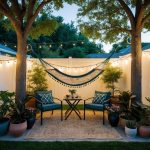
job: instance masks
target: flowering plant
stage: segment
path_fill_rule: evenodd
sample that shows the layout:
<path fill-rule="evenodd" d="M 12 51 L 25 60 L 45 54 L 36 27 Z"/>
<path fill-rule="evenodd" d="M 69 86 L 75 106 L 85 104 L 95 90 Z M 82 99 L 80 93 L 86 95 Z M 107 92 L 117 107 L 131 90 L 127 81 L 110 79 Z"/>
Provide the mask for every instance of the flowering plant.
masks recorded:
<path fill-rule="evenodd" d="M 25 114 L 26 118 L 35 118 L 36 116 L 36 112 L 34 108 L 30 107 L 28 107 L 27 109 L 26 107 Z"/>
<path fill-rule="evenodd" d="M 107 106 L 107 110 L 110 112 L 108 113 L 119 113 L 120 111 L 120 107 L 118 105 L 112 104 L 112 106 L 108 107 Z"/>

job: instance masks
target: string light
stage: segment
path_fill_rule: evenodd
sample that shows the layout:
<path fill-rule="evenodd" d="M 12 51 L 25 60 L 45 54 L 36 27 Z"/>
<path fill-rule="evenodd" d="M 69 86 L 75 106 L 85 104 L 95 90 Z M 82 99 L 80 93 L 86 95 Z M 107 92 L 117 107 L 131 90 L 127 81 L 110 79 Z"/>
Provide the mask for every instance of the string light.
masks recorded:
<path fill-rule="evenodd" d="M 65 45 L 69 44 L 69 45 L 73 43 L 73 47 L 74 46 L 78 44 L 84 44 L 85 42 L 86 41 L 78 40 L 78 41 L 74 41 L 64 42 L 59 42 L 53 43 L 55 42 L 45 43 L 46 42 L 40 43 L 36 43 L 34 44 L 38 45 L 39 49 L 40 48 L 45 45 L 46 46 L 50 47 L 51 49 L 52 45 L 59 45 L 61 43 L 60 47 L 62 44 L 62 46 Z M 11 42 L 7 43 L 5 41 L 4 45 L 7 46 L 13 47 L 16 48 L 16 46 L 17 48 L 16 43 L 9 43 Z M 27 45 L 29 44 L 30 45 L 32 44 L 28 43 Z M 26 47 L 29 48 L 28 46 Z"/>

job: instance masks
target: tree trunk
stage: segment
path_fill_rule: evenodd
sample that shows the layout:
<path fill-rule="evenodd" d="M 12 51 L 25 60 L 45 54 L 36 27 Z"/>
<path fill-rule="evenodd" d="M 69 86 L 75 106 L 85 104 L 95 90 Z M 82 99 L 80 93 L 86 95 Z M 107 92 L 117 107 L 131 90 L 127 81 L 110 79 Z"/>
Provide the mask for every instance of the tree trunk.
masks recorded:
<path fill-rule="evenodd" d="M 132 34 L 131 49 L 131 54 L 132 58 L 131 65 L 131 92 L 136 95 L 136 100 L 139 102 L 141 102 L 142 94 L 142 54 L 141 37 L 141 30 L 139 29 L 135 29 Z"/>
<path fill-rule="evenodd" d="M 24 37 L 23 33 L 17 33 L 17 58 L 16 73 L 16 101 L 23 101 L 25 99 L 26 95 L 26 44 L 27 40 L 26 37 Z"/>

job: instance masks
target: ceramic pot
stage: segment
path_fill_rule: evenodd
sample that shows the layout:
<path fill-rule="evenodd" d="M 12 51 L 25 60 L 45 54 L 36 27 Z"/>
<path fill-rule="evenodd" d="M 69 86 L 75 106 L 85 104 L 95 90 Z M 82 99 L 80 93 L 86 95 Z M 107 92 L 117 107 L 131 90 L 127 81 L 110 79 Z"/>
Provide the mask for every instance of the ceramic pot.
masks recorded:
<path fill-rule="evenodd" d="M 126 119 L 122 117 L 120 117 L 119 124 L 120 127 L 124 129 L 126 125 Z"/>
<path fill-rule="evenodd" d="M 142 125 L 144 126 L 139 126 L 138 130 L 139 136 L 144 137 L 145 138 L 150 137 L 150 126 L 146 126 Z"/>
<path fill-rule="evenodd" d="M 118 126 L 119 120 L 119 113 L 110 113 L 109 111 L 108 115 L 108 119 L 111 126 L 114 127 Z"/>
<path fill-rule="evenodd" d="M 34 124 L 36 119 L 34 118 L 28 118 L 27 121 L 27 129 L 31 129 L 32 128 Z"/>
<path fill-rule="evenodd" d="M 13 136 L 18 137 L 22 135 L 25 131 L 27 128 L 27 121 L 25 120 L 24 122 L 16 124 L 10 122 L 9 130 L 9 134 Z"/>
<path fill-rule="evenodd" d="M 136 137 L 137 133 L 137 128 L 133 129 L 129 128 L 125 126 L 125 134 L 129 137 Z"/>
<path fill-rule="evenodd" d="M 4 119 L 0 120 L 0 136 L 2 136 L 6 134 L 8 130 L 10 122 L 8 118 L 2 118 Z"/>

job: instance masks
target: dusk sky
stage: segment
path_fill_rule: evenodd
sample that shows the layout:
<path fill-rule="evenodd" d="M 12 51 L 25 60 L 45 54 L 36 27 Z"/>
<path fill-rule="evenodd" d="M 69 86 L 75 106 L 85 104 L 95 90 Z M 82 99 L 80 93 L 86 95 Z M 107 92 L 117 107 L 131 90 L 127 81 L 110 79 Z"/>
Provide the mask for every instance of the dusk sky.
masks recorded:
<path fill-rule="evenodd" d="M 62 16 L 64 18 L 64 22 L 67 23 L 71 23 L 72 20 L 74 23 L 74 25 L 77 25 L 77 14 L 78 8 L 77 6 L 73 4 L 74 5 L 65 4 L 63 8 L 58 11 L 54 11 L 53 14 L 53 15 L 58 16 Z M 142 42 L 150 42 L 150 32 L 146 33 L 142 33 Z M 111 51 L 112 44 L 104 43 L 103 42 L 104 48 L 104 49 L 107 53 L 110 49 Z"/>

